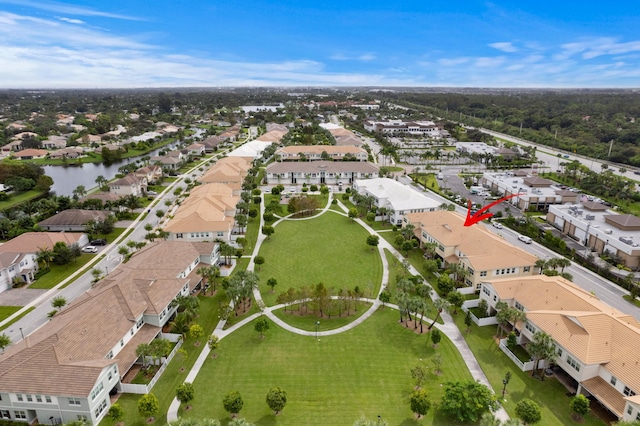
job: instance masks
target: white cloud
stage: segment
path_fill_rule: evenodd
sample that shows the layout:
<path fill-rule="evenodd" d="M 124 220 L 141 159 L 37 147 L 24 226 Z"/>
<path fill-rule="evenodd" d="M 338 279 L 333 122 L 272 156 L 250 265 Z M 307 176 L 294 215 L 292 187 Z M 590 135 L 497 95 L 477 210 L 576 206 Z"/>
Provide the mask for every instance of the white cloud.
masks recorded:
<path fill-rule="evenodd" d="M 329 59 L 339 61 L 370 61 L 376 59 L 375 54 L 369 53 L 358 55 L 347 55 L 343 53 L 338 53 L 329 57 Z"/>
<path fill-rule="evenodd" d="M 78 24 L 80 25 L 85 24 L 85 22 L 81 20 L 77 19 L 62 17 L 57 18 L 62 21 L 74 24 Z"/>
<path fill-rule="evenodd" d="M 449 66 L 456 66 L 464 64 L 469 62 L 470 58 L 465 57 L 462 57 L 458 58 L 443 58 L 439 60 L 438 61 L 439 64 L 446 67 Z"/>
<path fill-rule="evenodd" d="M 501 51 L 509 53 L 517 52 L 518 48 L 514 46 L 511 42 L 495 42 L 497 43 L 493 43 L 489 44 L 489 46 Z"/>
<path fill-rule="evenodd" d="M 607 38 L 603 37 L 581 41 L 580 42 L 568 43 L 561 45 L 563 52 L 560 54 L 564 57 L 569 57 L 580 53 L 583 59 L 592 59 L 600 56 L 607 55 L 627 54 L 633 52 L 640 52 L 640 41 L 633 41 L 620 43 L 613 38 Z"/>
<path fill-rule="evenodd" d="M 32 8 L 56 12 L 60 14 L 64 14 L 86 16 L 94 16 L 111 18 L 116 19 L 141 21 L 141 18 L 96 10 L 91 8 L 50 1 L 15 0 L 0 0 L 0 3 L 11 4 L 30 7 Z"/>

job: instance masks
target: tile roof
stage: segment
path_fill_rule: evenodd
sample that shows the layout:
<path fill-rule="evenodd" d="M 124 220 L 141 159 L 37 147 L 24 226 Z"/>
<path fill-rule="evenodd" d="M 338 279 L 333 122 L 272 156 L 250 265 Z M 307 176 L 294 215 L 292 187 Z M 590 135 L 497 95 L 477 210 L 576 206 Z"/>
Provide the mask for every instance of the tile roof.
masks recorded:
<path fill-rule="evenodd" d="M 640 323 L 630 315 L 621 312 L 600 301 L 594 296 L 561 277 L 549 277 L 534 276 L 527 278 L 496 280 L 490 282 L 501 299 L 515 299 L 525 307 L 528 320 L 541 330 L 548 334 L 560 345 L 565 348 L 584 364 L 601 364 L 612 374 L 636 391 L 640 390 Z"/>
<path fill-rule="evenodd" d="M 41 226 L 78 226 L 83 225 L 92 220 L 104 220 L 113 213 L 107 211 L 93 210 L 67 209 L 38 223 Z"/>
<path fill-rule="evenodd" d="M 345 162 L 327 161 L 321 160 L 310 162 L 276 162 L 269 164 L 266 168 L 266 173 L 284 173 L 291 172 L 318 173 L 322 171 L 330 173 L 346 173 L 350 172 L 378 174 L 378 167 L 368 162 L 352 161 Z"/>
<path fill-rule="evenodd" d="M 0 359 L 0 390 L 7 392 L 60 395 L 86 397 L 91 391 L 103 368 L 118 363 L 121 375 L 135 362 L 135 349 L 138 343 L 150 341 L 160 332 L 159 328 L 148 325 L 140 329 L 136 334 L 113 359 L 106 359 L 107 353 L 136 325 L 136 319 L 143 314 L 155 314 L 166 307 L 187 282 L 191 288 L 198 278 L 194 268 L 186 278 L 178 277 L 197 257 L 213 253 L 214 243 L 164 242 L 148 244 L 133 256 L 129 262 L 121 265 L 115 271 L 61 311 L 49 322 L 22 341 L 10 347 Z"/>
<path fill-rule="evenodd" d="M 509 243 L 486 229 L 483 224 L 465 227 L 463 216 L 455 212 L 439 210 L 433 212 L 415 213 L 410 213 L 405 216 L 417 227 L 421 229 L 445 246 L 454 247 L 464 254 L 471 266 L 477 271 L 482 271 L 509 267 L 528 266 L 535 264 L 537 257 Z"/>
<path fill-rule="evenodd" d="M 12 239 L 0 245 L 0 253 L 6 252 L 19 253 L 37 253 L 43 248 L 52 250 L 57 242 L 63 242 L 67 245 L 71 245 L 78 242 L 84 234 L 80 233 L 50 232 L 28 232 Z"/>

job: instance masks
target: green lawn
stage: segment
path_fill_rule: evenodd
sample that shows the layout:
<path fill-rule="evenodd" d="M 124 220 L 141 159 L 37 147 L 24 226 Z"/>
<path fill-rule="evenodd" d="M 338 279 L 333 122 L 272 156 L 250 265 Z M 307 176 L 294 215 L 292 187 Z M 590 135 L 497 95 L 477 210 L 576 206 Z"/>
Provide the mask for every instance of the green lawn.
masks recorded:
<path fill-rule="evenodd" d="M 7 318 L 22 307 L 8 306 L 0 306 L 0 321 L 1 321 Z M 23 312 L 15 318 L 0 328 L 0 332 L 1 331 L 8 328 L 13 324 L 35 309 L 35 307 L 30 307 Z M 4 308 L 7 310 L 3 312 Z"/>
<path fill-rule="evenodd" d="M 62 281 L 74 273 L 80 268 L 94 259 L 95 257 L 101 255 L 83 253 L 77 260 L 76 263 L 72 262 L 66 265 L 59 265 L 51 264 L 49 272 L 39 277 L 34 283 L 28 287 L 32 289 L 50 289 L 54 287 Z"/>
<path fill-rule="evenodd" d="M 357 285 L 369 298 L 376 295 L 380 285 L 382 274 L 382 264 L 377 252 L 372 250 L 366 243 L 367 231 L 349 219 L 330 211 L 320 216 L 305 220 L 289 220 L 281 222 L 276 226 L 274 234 L 262 244 L 259 254 L 265 258 L 265 262 L 258 273 L 261 278 L 259 286 L 268 307 L 274 304 L 278 294 L 292 287 L 297 289 L 306 286 L 312 287 L 321 282 L 327 287 L 338 289 L 354 289 Z M 277 279 L 278 283 L 273 294 L 270 289 L 266 284 L 267 280 L 272 277 Z M 335 239 L 339 235 L 339 243 Z"/>
<path fill-rule="evenodd" d="M 4 201 L 0 201 L 0 210 L 4 210 L 8 208 L 16 206 L 22 203 L 36 198 L 43 195 L 43 192 L 35 189 L 23 192 L 14 195 L 12 194 L 8 200 Z"/>
<path fill-rule="evenodd" d="M 194 346 L 194 338 L 188 337 L 182 347 L 189 353 L 183 363 L 178 355 L 169 365 L 161 378 L 151 391 L 160 400 L 160 411 L 154 424 L 160 426 L 166 422 L 166 414 L 170 404 L 174 397 L 177 386 L 185 380 L 186 376 L 203 348 L 208 337 L 201 337 L 201 346 Z M 200 301 L 200 316 L 194 321 L 203 327 L 206 336 L 211 334 L 219 320 L 218 302 L 222 299 L 223 292 L 219 291 L 215 297 L 198 297 Z M 137 403 L 141 395 L 127 394 L 122 394 L 118 401 L 126 414 L 122 421 L 128 426 L 146 426 L 145 420 L 138 414 Z M 107 417 L 100 423 L 105 426 L 112 426 L 116 423 Z M 185 371 L 179 371 L 184 365 Z"/>
<path fill-rule="evenodd" d="M 185 412 L 181 409 L 178 415 L 190 418 L 219 418 L 224 425 L 230 420 L 222 405 L 223 395 L 237 389 L 243 397 L 244 406 L 239 416 L 259 425 L 350 425 L 362 415 L 374 420 L 379 415 L 391 424 L 413 425 L 424 424 L 451 425 L 450 419 L 438 418 L 434 421 L 434 413 L 430 412 L 424 420 L 415 421 L 408 404 L 408 396 L 415 386 L 410 373 L 410 369 L 421 363 L 430 369 L 426 387 L 433 402 L 439 401 L 442 394 L 441 383 L 452 380 L 467 380 L 472 379 L 458 353 L 445 336 L 436 350 L 427 344 L 427 335 L 419 335 L 398 325 L 396 311 L 385 308 L 351 331 L 333 336 L 322 336 L 318 342 L 312 337 L 299 336 L 285 331 L 272 324 L 262 340 L 251 323 L 221 341 L 217 359 L 208 358 L 194 384 L 196 392 L 192 410 Z M 274 416 L 265 403 L 265 395 L 271 386 L 281 386 L 288 394 L 287 406 L 279 416 Z M 435 375 L 430 360 L 435 351 L 441 353 L 444 359 L 441 375 Z"/>
<path fill-rule="evenodd" d="M 316 331 L 316 322 L 319 320 L 317 316 L 299 315 L 299 305 L 292 305 L 285 310 L 281 309 L 273 311 L 276 316 L 292 326 L 303 330 L 312 331 Z M 355 313 L 352 307 L 349 316 L 326 318 L 320 320 L 319 330 L 323 331 L 336 329 L 344 326 L 352 322 L 366 312 L 372 304 L 364 302 L 357 302 Z"/>
<path fill-rule="evenodd" d="M 515 404 L 523 398 L 529 398 L 535 401 L 540 405 L 542 412 L 542 420 L 540 424 L 549 425 L 564 425 L 579 424 L 572 420 L 569 406 L 570 398 L 566 396 L 567 389 L 555 379 L 549 378 L 542 381 L 530 377 L 530 372 L 522 372 L 513 363 L 499 348 L 493 339 L 496 331 L 496 326 L 479 327 L 472 324 L 472 331 L 468 333 L 463 333 L 469 345 L 496 393 L 501 394 L 503 386 L 502 381 L 507 371 L 511 372 L 512 377 L 507 387 L 506 401 L 504 405 L 510 416 L 514 417 Z M 582 425 L 605 425 L 596 417 L 590 414 L 585 419 Z M 464 315 L 459 313 L 454 318 L 459 330 L 465 330 Z"/>

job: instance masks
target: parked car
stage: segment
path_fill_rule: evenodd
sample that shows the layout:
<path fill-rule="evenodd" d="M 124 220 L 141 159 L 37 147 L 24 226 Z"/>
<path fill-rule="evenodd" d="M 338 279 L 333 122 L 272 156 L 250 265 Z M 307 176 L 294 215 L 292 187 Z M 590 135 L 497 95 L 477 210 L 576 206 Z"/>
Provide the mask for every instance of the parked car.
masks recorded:
<path fill-rule="evenodd" d="M 157 192 L 150 190 L 146 192 L 148 193 L 146 194 L 151 195 L 157 195 Z"/>
<path fill-rule="evenodd" d="M 98 248 L 95 246 L 90 245 L 82 248 L 82 252 L 87 253 L 96 253 L 98 252 Z"/>
<path fill-rule="evenodd" d="M 531 244 L 532 243 L 532 239 L 530 237 L 523 235 L 519 235 L 517 239 L 527 244 Z"/>
<path fill-rule="evenodd" d="M 107 244 L 107 241 L 104 239 L 97 239 L 90 241 L 90 245 L 93 246 L 103 246 Z"/>
<path fill-rule="evenodd" d="M 496 221 L 492 221 L 492 225 L 496 228 L 498 229 L 502 229 L 503 227 L 503 226 L 500 222 Z"/>

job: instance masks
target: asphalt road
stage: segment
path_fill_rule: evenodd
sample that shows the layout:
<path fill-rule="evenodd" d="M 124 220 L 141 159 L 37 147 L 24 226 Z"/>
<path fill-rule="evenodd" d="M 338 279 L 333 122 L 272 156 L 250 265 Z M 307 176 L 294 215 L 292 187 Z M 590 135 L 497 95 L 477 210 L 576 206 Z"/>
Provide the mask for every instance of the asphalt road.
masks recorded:
<path fill-rule="evenodd" d="M 603 172 L 602 165 L 605 164 L 618 175 L 620 175 L 635 181 L 640 181 L 640 175 L 636 175 L 633 168 L 627 165 L 600 160 L 591 158 L 565 151 L 559 150 L 505 134 L 482 128 L 481 131 L 490 135 L 513 142 L 520 145 L 537 147 L 536 156 L 539 160 L 545 162 L 541 166 L 553 171 L 558 170 L 561 162 L 571 162 L 576 160 L 596 173 Z M 620 167 L 625 168 L 624 173 L 620 173 Z"/>

